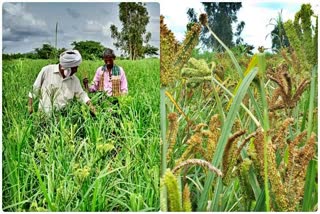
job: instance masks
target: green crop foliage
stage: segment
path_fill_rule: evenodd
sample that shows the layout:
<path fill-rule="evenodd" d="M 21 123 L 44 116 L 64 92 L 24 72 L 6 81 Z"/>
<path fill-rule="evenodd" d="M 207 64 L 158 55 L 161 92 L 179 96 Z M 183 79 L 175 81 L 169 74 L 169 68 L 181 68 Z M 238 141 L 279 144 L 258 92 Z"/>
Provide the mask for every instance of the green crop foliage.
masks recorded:
<path fill-rule="evenodd" d="M 168 113 L 164 134 L 168 147 L 167 153 L 162 155 L 166 160 L 167 168 L 172 170 L 176 183 L 168 188 L 162 180 L 161 199 L 163 211 L 180 211 L 180 200 L 175 203 L 179 208 L 170 209 L 170 200 L 181 198 L 183 187 L 187 187 L 191 194 L 189 207 L 194 211 L 305 211 L 316 211 L 318 208 L 316 171 L 317 167 L 317 105 L 317 62 L 312 61 L 310 56 L 298 51 L 306 49 L 303 39 L 314 42 L 314 38 L 310 39 L 306 30 L 301 30 L 307 34 L 290 41 L 294 50 L 283 50 L 279 53 L 258 53 L 251 57 L 233 53 L 229 48 L 222 44 L 225 49 L 225 53 L 214 53 L 194 54 L 182 68 L 176 72 L 180 74 L 182 78 L 176 78 L 174 82 L 165 86 L 167 97 L 163 96 L 163 107 Z M 212 171 L 201 165 L 195 164 L 194 159 L 218 170 Z M 200 19 L 202 24 L 206 26 L 206 15 L 201 14 Z M 210 33 L 219 41 L 216 35 L 209 28 Z M 294 26 L 291 33 L 296 33 Z M 289 39 L 291 32 L 287 32 Z M 175 198 L 169 195 L 176 194 Z M 308 6 L 303 9 L 308 11 Z"/>
<path fill-rule="evenodd" d="M 311 20 L 314 14 L 310 4 L 302 4 L 300 11 L 297 12 L 295 16 L 294 21 L 290 20 L 284 23 L 284 28 L 287 34 L 290 43 L 292 47 L 297 54 L 299 61 L 301 64 L 301 72 L 310 76 L 311 70 L 315 64 L 317 64 L 317 58 L 318 43 L 317 39 L 318 35 L 318 16 L 315 16 L 316 20 L 316 24 L 314 27 Z"/>
<path fill-rule="evenodd" d="M 92 118 L 87 106 L 75 101 L 68 105 L 64 113 L 57 113 L 50 118 L 45 117 L 36 111 L 30 117 L 27 107 L 28 92 L 31 88 L 36 77 L 41 68 L 50 63 L 57 63 L 44 60 L 23 60 L 3 61 L 3 90 L 2 97 L 3 165 L 2 207 L 4 211 L 158 211 L 160 207 L 160 196 L 159 187 L 160 181 L 159 110 L 159 100 L 160 70 L 159 59 L 145 59 L 136 61 L 116 60 L 117 64 L 123 67 L 126 72 L 129 86 L 129 95 L 119 98 L 120 106 L 119 114 L 121 119 L 113 117 L 109 111 L 110 105 L 107 101 L 99 99 L 98 94 L 89 94 L 97 110 L 97 118 Z M 81 79 L 87 76 L 91 80 L 97 68 L 102 65 L 103 61 L 84 61 L 79 67 L 77 75 Z"/>

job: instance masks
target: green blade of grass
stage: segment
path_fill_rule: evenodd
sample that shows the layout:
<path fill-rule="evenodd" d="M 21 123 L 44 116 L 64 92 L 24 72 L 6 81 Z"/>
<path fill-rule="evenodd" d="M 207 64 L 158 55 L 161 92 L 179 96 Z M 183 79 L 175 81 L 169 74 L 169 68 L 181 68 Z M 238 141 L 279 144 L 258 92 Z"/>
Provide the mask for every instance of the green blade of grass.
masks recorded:
<path fill-rule="evenodd" d="M 6 211 L 8 209 L 19 206 L 19 205 L 24 204 L 28 202 L 30 202 L 30 200 L 25 200 L 14 204 L 12 204 L 8 206 L 3 208 L 3 211 Z"/>
<path fill-rule="evenodd" d="M 94 212 L 96 209 L 96 205 L 98 193 L 99 188 L 100 184 L 99 182 L 95 182 L 93 197 L 92 202 L 90 203 L 92 203 L 91 207 L 91 211 Z"/>
<path fill-rule="evenodd" d="M 221 197 L 220 193 L 223 189 L 222 179 L 223 178 L 219 177 L 217 183 L 213 198 L 211 205 L 211 208 L 210 206 L 209 211 L 215 210 L 216 211 L 222 211 L 221 208 L 221 204 L 218 202 L 222 199 L 219 198 Z"/>
<path fill-rule="evenodd" d="M 247 75 L 249 71 L 253 69 L 255 66 L 256 68 L 257 62 L 258 64 L 257 54 L 255 54 L 251 59 L 251 60 L 248 65 L 244 74 L 245 75 Z M 241 83 L 241 81 L 239 81 L 234 91 L 234 95 L 235 94 L 239 87 Z M 230 99 L 227 106 L 227 108 L 228 110 L 231 104 L 232 100 L 232 99 Z"/>
<path fill-rule="evenodd" d="M 316 166 L 317 162 L 315 160 L 311 160 L 309 163 L 306 175 L 306 179 L 304 189 L 304 194 L 302 207 L 302 211 L 314 211 L 313 208 L 312 200 L 314 191 L 316 190 L 315 186 L 316 172 Z"/>
<path fill-rule="evenodd" d="M 312 121 L 313 123 L 313 116 L 314 106 L 315 92 L 316 78 L 317 66 L 314 66 L 313 70 L 312 71 L 311 84 L 309 106 L 308 120 L 307 129 L 307 137 L 310 138 L 313 126 Z"/>
<path fill-rule="evenodd" d="M 117 172 L 122 169 L 125 168 L 126 168 L 126 166 L 122 166 L 107 172 L 103 174 L 102 175 L 102 171 L 100 174 L 93 183 L 93 184 L 90 185 L 83 197 L 78 206 L 80 206 L 84 201 L 87 197 L 93 188 L 95 187 L 96 183 L 100 181 L 100 179 L 101 179 L 115 172 Z"/>
<path fill-rule="evenodd" d="M 304 111 L 303 115 L 302 122 L 300 129 L 300 131 L 301 133 L 304 129 L 305 131 L 305 126 L 308 121 L 307 120 L 307 116 L 309 111 L 310 97 L 309 95 L 308 98 L 304 105 Z M 306 92 L 306 94 L 310 94 L 310 90 L 309 88 Z"/>
<path fill-rule="evenodd" d="M 53 207 L 50 199 L 46 188 L 41 178 L 39 170 L 36 164 L 34 159 L 32 158 L 33 167 L 34 167 L 36 174 L 37 177 L 40 185 L 40 187 L 48 204 L 49 208 L 51 211 L 55 211 L 55 208 Z"/>
<path fill-rule="evenodd" d="M 252 166 L 251 165 L 248 178 L 249 180 L 249 182 L 252 188 L 256 199 L 258 199 L 258 197 L 261 193 L 261 189 L 257 180 L 257 178 Z"/>
<path fill-rule="evenodd" d="M 256 202 L 256 207 L 255 205 L 254 211 L 258 212 L 265 211 L 266 211 L 265 196 L 265 194 L 264 187 L 262 187 L 260 194 Z"/>
<path fill-rule="evenodd" d="M 244 75 L 240 66 L 231 50 L 222 42 L 219 38 L 211 29 L 207 23 L 206 27 L 207 27 L 209 31 L 216 40 L 224 47 L 231 59 L 236 69 L 236 70 L 241 78 L 240 82 L 243 81 Z M 261 113 L 258 105 L 251 90 L 249 88 L 248 93 L 249 95 L 257 115 L 258 118 L 261 122 L 263 119 L 263 117 Z M 252 63 L 257 62 L 254 59 Z M 249 68 L 246 72 L 246 73 L 250 71 Z M 238 90 L 234 91 L 237 92 L 237 91 Z"/>
<path fill-rule="evenodd" d="M 255 68 L 244 78 L 235 96 L 227 116 L 226 122 L 224 124 L 222 128 L 221 135 L 218 142 L 216 151 L 213 158 L 212 165 L 217 167 L 220 165 L 226 144 L 228 139 L 230 135 L 230 132 L 236 116 L 240 107 L 240 104 L 246 93 L 251 83 L 256 75 L 259 69 Z M 213 181 L 215 175 L 213 173 L 209 173 L 207 180 L 206 178 L 204 189 L 201 195 L 200 199 L 198 203 L 198 211 L 204 211 L 206 207 L 208 196 L 208 192 L 211 188 L 210 187 Z"/>
<path fill-rule="evenodd" d="M 165 87 L 161 87 L 160 92 L 160 121 L 161 131 L 162 149 L 162 158 L 161 162 L 162 164 L 161 171 L 161 175 L 164 175 L 165 172 L 167 167 L 166 159 L 167 151 L 168 146 L 166 142 L 166 118 L 165 99 L 165 93 L 166 89 Z"/>
<path fill-rule="evenodd" d="M 240 104 L 241 106 L 248 114 L 252 119 L 253 121 L 259 128 L 260 124 L 259 122 L 252 112 L 241 102 Z M 214 82 L 220 86 L 225 92 L 231 96 L 231 99 L 229 100 L 232 100 L 234 96 L 230 91 L 226 88 L 217 80 L 213 77 L 212 80 Z M 225 120 L 225 116 L 223 116 L 223 121 Z M 220 111 L 219 112 L 220 114 Z"/>
<path fill-rule="evenodd" d="M 214 87 L 213 92 L 214 96 L 216 100 L 219 114 L 220 120 L 223 126 L 223 122 L 225 121 L 225 115 L 222 107 L 222 103 L 218 94 L 216 90 L 215 89 Z M 212 77 L 212 85 L 214 81 L 214 77 Z"/>

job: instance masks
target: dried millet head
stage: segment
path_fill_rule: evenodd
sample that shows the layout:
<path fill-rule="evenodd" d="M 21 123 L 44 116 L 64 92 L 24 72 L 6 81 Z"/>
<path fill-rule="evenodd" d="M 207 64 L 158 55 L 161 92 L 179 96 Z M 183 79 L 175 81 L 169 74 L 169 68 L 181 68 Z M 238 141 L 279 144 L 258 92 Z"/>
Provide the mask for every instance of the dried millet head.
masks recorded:
<path fill-rule="evenodd" d="M 204 26 L 208 23 L 208 21 L 207 14 L 203 14 L 205 13 L 201 14 L 200 15 L 199 19 L 201 24 Z"/>

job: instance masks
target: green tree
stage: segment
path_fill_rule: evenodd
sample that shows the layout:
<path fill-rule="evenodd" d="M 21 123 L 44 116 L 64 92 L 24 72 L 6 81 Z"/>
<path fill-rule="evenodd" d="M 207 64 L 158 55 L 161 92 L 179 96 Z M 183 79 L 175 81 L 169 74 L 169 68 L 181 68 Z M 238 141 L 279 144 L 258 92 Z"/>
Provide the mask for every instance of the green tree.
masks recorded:
<path fill-rule="evenodd" d="M 236 36 L 236 45 L 239 45 L 243 43 L 243 37 L 242 39 L 241 34 L 244 28 L 245 24 L 245 23 L 246 22 L 242 21 L 238 24 L 237 29 L 237 30 L 234 35 Z"/>
<path fill-rule="evenodd" d="M 38 59 L 38 54 L 33 52 L 27 52 L 29 53 L 25 53 L 24 56 L 25 58 L 32 59 Z"/>
<path fill-rule="evenodd" d="M 81 41 L 77 42 L 75 41 L 70 44 L 75 47 L 73 48 L 77 50 L 81 53 L 83 59 L 91 60 L 100 59 L 105 48 L 100 42 L 92 41 Z"/>
<path fill-rule="evenodd" d="M 280 13 L 279 11 L 277 18 L 272 18 L 269 23 L 269 25 L 273 25 L 274 27 L 270 34 L 267 35 L 268 36 L 270 35 L 272 40 L 272 49 L 276 50 L 280 50 L 280 49 L 285 47 L 289 47 L 290 45 L 288 38 L 284 29 L 282 15 L 282 9 Z"/>
<path fill-rule="evenodd" d="M 49 44 L 43 44 L 41 48 L 35 48 L 35 51 L 40 59 L 51 59 L 56 57 L 56 54 L 57 52 L 55 48 Z"/>
<path fill-rule="evenodd" d="M 204 9 L 207 14 L 208 18 L 208 24 L 210 27 L 223 42 L 230 48 L 235 45 L 233 41 L 233 36 L 237 36 L 237 43 L 241 43 L 242 39 L 240 37 L 241 31 L 243 30 L 245 23 L 241 21 L 237 28 L 237 32 L 233 34 L 232 24 L 237 22 L 237 14 L 238 10 L 242 7 L 242 2 L 203 2 Z M 218 41 L 217 42 L 209 32 L 207 28 L 203 28 L 200 38 L 202 45 L 208 49 L 213 49 L 217 51 L 222 51 L 222 48 Z M 189 18 L 190 22 L 198 22 L 197 15 L 193 9 L 189 9 L 187 13 Z"/>
<path fill-rule="evenodd" d="M 155 55 L 159 55 L 158 52 L 159 49 L 155 47 L 148 44 L 145 46 L 144 47 L 144 55 L 152 56 Z"/>
<path fill-rule="evenodd" d="M 59 55 L 65 51 L 67 50 L 67 49 L 63 47 L 64 48 L 58 49 L 58 55 Z"/>
<path fill-rule="evenodd" d="M 110 25 L 111 33 L 111 37 L 117 41 L 114 44 L 117 49 L 122 49 L 123 53 L 129 55 L 130 60 L 134 60 L 138 58 L 142 58 L 146 54 L 154 52 L 149 50 L 155 50 L 155 47 L 149 46 L 147 44 L 151 37 L 151 33 L 146 31 L 146 27 L 149 22 L 148 12 L 146 8 L 144 3 L 124 2 L 119 4 L 119 18 L 122 23 L 122 28 L 120 32 L 115 25 Z"/>

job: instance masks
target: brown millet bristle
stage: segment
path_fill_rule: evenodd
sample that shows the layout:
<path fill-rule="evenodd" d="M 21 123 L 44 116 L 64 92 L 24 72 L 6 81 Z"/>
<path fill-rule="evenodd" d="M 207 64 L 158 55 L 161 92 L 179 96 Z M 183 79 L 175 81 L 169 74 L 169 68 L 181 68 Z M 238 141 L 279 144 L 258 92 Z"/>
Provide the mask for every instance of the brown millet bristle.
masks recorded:
<path fill-rule="evenodd" d="M 175 174 L 182 168 L 186 166 L 195 165 L 197 165 L 206 168 L 215 173 L 219 176 L 222 176 L 222 172 L 217 168 L 210 163 L 204 160 L 198 159 L 189 159 L 187 160 L 182 162 L 176 166 L 175 167 L 172 171 Z"/>

